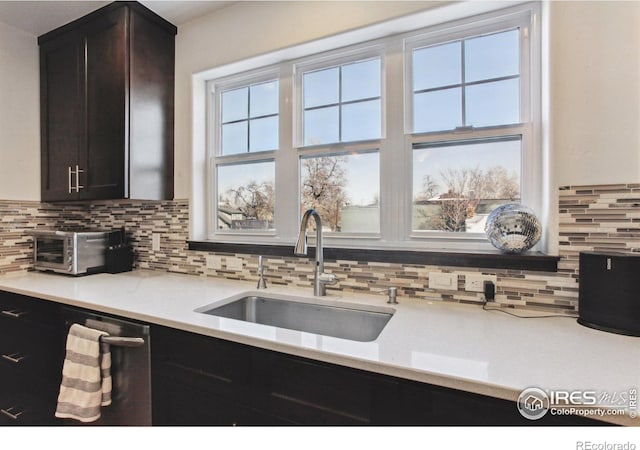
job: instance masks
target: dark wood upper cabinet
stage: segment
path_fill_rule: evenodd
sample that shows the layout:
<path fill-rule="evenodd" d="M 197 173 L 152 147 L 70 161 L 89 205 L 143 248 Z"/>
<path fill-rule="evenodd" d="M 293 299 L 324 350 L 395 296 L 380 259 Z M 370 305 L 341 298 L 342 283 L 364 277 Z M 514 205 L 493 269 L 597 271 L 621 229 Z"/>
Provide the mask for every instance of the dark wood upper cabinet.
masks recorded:
<path fill-rule="evenodd" d="M 136 2 L 115 2 L 84 17 L 39 37 L 41 94 L 41 193 L 43 201 L 97 200 L 126 198 L 159 200 L 173 198 L 174 75 L 176 27 Z"/>

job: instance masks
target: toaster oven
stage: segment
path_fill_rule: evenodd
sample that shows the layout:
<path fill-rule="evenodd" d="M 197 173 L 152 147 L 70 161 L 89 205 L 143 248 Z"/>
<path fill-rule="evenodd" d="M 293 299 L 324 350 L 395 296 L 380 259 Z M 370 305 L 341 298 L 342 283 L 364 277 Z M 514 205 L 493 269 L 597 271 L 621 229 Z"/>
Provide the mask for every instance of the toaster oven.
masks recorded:
<path fill-rule="evenodd" d="M 72 275 L 80 275 L 100 272 L 104 272 L 106 268 L 106 251 L 109 244 L 109 232 L 102 232 L 98 231 L 90 232 L 58 231 L 37 231 L 33 233 L 34 247 L 34 269 L 44 271 L 50 271 Z"/>

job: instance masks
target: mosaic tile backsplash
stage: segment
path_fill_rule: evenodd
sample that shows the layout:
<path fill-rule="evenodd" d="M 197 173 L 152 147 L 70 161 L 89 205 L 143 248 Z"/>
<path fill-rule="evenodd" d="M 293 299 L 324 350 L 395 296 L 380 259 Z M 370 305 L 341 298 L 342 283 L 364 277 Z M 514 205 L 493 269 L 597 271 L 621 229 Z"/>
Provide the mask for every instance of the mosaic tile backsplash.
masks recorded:
<path fill-rule="evenodd" d="M 497 280 L 496 303 L 505 307 L 532 309 L 575 315 L 578 307 L 578 256 L 580 251 L 640 252 L 640 183 L 599 186 L 567 186 L 559 189 L 559 248 L 561 259 L 556 272 L 464 268 L 339 260 L 325 262 L 326 270 L 336 274 L 340 281 L 327 289 L 366 292 L 390 286 L 398 286 L 400 296 L 461 303 L 482 303 L 483 294 L 464 291 L 466 275 L 480 273 L 495 276 Z M 98 202 L 90 205 L 54 205 L 31 202 L 0 201 L 0 273 L 29 270 L 32 266 L 32 242 L 28 232 L 36 228 L 97 229 L 126 228 L 134 248 L 137 267 L 201 276 L 257 281 L 257 255 L 226 254 L 187 250 L 188 228 L 188 201 L 135 201 L 123 200 Z M 264 260 L 266 278 L 269 284 L 291 285 L 312 288 L 313 266 L 308 259 L 292 257 L 269 257 Z M 429 272 L 455 273 L 458 280 L 458 290 L 432 290 L 428 288 Z M 160 234 L 160 251 L 152 251 L 152 235 Z M 227 269 L 231 262 L 241 263 L 242 270 Z M 211 258 L 215 268 L 207 268 L 207 257 Z"/>

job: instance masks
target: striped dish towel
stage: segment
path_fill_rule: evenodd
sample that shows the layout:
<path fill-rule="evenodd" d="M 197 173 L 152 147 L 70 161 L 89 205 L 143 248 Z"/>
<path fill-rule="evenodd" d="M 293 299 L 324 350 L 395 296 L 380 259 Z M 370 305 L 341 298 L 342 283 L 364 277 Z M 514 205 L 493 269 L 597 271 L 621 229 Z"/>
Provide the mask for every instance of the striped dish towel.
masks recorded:
<path fill-rule="evenodd" d="M 70 328 L 66 345 L 66 354 L 63 366 L 62 380 L 60 388 L 55 416 L 59 418 L 66 418 L 75 419 L 82 422 L 93 422 L 101 417 L 100 407 L 111 405 L 111 394 L 112 382 L 110 373 L 111 365 L 111 357 L 109 345 L 100 341 L 100 336 L 108 336 L 108 333 L 90 328 L 74 323 Z"/>

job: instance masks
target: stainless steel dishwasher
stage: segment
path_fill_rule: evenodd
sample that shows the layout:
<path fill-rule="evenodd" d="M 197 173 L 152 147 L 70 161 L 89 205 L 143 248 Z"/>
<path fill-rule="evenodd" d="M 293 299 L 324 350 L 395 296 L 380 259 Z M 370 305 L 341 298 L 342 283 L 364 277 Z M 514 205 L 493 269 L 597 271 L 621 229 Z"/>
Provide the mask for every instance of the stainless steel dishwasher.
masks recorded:
<path fill-rule="evenodd" d="M 63 315 L 67 329 L 75 323 L 91 328 L 106 331 L 110 335 L 101 339 L 110 344 L 112 363 L 111 369 L 112 383 L 112 404 L 101 408 L 101 418 L 90 424 L 101 426 L 117 425 L 122 426 L 152 426 L 150 346 L 150 326 L 135 323 L 72 308 L 63 308 Z"/>

